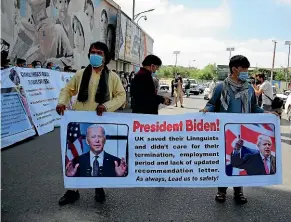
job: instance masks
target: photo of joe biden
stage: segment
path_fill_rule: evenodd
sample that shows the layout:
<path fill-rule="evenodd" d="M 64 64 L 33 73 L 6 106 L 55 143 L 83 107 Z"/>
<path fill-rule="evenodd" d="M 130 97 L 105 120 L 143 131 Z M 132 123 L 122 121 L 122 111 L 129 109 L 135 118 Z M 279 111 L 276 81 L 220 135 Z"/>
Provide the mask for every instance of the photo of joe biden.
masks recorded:
<path fill-rule="evenodd" d="M 258 150 L 249 148 L 244 145 L 244 141 L 239 137 L 235 145 L 234 150 L 231 156 L 231 165 L 237 168 L 246 170 L 247 175 L 268 175 L 276 173 L 276 158 L 272 154 L 271 149 L 273 145 L 270 137 L 265 135 L 259 135 L 257 139 L 257 144 Z"/>
<path fill-rule="evenodd" d="M 127 172 L 127 164 L 124 158 L 119 158 L 108 153 L 104 151 L 104 146 L 106 143 L 106 133 L 104 127 L 94 124 L 87 128 L 86 138 L 86 142 L 90 148 L 90 151 L 79 156 L 75 158 L 66 165 L 66 176 L 71 177 L 122 177 L 126 176 Z"/>

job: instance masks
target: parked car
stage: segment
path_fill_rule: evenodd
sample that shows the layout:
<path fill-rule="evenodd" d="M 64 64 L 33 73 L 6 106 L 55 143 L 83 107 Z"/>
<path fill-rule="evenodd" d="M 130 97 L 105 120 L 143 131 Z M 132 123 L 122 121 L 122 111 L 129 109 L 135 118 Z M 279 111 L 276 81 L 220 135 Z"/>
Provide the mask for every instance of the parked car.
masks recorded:
<path fill-rule="evenodd" d="M 205 88 L 204 93 L 204 100 L 209 100 L 210 98 L 209 99 L 210 89 L 209 88 Z"/>
<path fill-rule="evenodd" d="M 283 109 L 286 103 L 287 97 L 289 96 L 287 96 L 274 86 L 272 86 L 273 88 L 273 96 L 275 97 L 276 96 L 282 99 L 283 101 Z"/>
<path fill-rule="evenodd" d="M 162 91 L 168 92 L 170 88 L 169 83 L 168 85 L 165 81 L 161 81 L 159 84 L 159 90 Z"/>
<path fill-rule="evenodd" d="M 199 95 L 200 93 L 199 85 L 197 84 L 191 84 L 190 89 L 190 94 Z"/>
<path fill-rule="evenodd" d="M 190 80 L 190 84 L 191 84 L 190 88 L 192 88 L 192 86 L 197 85 L 197 83 L 195 79 L 188 79 Z M 184 93 L 185 93 L 185 86 L 187 82 L 187 80 L 185 77 L 183 80 L 182 88 Z M 191 94 L 191 89 L 190 92 Z"/>
<path fill-rule="evenodd" d="M 207 87 L 206 88 L 206 84 L 199 84 L 199 91 L 201 95 Z"/>
<path fill-rule="evenodd" d="M 204 91 L 204 100 L 209 100 L 210 99 L 209 94 L 210 96 L 210 87 L 209 89 L 211 82 L 207 82 L 209 83 L 206 83 L 206 87 L 207 86 Z M 222 82 L 218 81 L 216 84 L 216 85 Z"/>

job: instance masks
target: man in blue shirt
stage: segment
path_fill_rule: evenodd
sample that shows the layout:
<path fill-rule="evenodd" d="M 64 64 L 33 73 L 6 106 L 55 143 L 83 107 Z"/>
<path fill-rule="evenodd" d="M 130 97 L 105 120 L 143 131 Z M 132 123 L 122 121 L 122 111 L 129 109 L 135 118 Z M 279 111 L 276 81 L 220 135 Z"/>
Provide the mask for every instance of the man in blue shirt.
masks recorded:
<path fill-rule="evenodd" d="M 213 91 L 212 97 L 201 111 L 205 113 L 208 112 L 236 113 L 264 113 L 264 110 L 260 108 L 257 104 L 256 97 L 253 87 L 247 82 L 248 74 L 248 68 L 250 67 L 250 63 L 247 58 L 241 55 L 237 55 L 232 57 L 229 63 L 230 75 L 221 83 L 217 84 Z M 243 204 L 247 203 L 247 198 L 244 196 L 242 187 L 234 187 L 234 198 L 237 203 Z M 226 195 L 227 187 L 219 187 L 218 192 L 215 199 L 219 202 L 226 202 Z"/>

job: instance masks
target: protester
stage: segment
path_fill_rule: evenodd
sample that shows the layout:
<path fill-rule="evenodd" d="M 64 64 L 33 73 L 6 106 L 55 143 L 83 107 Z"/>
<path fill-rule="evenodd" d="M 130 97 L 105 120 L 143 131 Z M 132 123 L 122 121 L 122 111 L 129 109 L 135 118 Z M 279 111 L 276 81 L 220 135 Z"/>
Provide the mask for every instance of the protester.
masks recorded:
<path fill-rule="evenodd" d="M 123 109 L 128 103 L 129 96 L 128 95 L 128 81 L 126 77 L 126 75 L 122 70 L 120 73 L 120 78 L 123 86 L 126 93 L 126 100 L 124 105 L 122 106 L 124 107 L 120 107 Z"/>
<path fill-rule="evenodd" d="M 264 110 L 260 108 L 257 104 L 256 97 L 253 87 L 247 82 L 248 74 L 248 68 L 251 66 L 247 58 L 241 55 L 237 55 L 232 57 L 229 63 L 230 72 L 230 76 L 226 78 L 223 82 L 218 84 L 214 89 L 213 95 L 208 102 L 202 112 L 206 113 L 207 112 L 236 113 L 264 113 Z M 234 187 L 234 198 L 237 203 L 242 204 L 247 203 L 247 198 L 244 196 L 242 187 Z M 227 187 L 219 187 L 218 192 L 215 199 L 219 202 L 226 202 L 226 195 Z"/>
<path fill-rule="evenodd" d="M 190 96 L 190 91 L 191 83 L 189 79 L 187 79 L 187 81 L 185 85 L 185 89 L 186 95 L 189 99 Z"/>
<path fill-rule="evenodd" d="M 35 68 L 42 68 L 42 63 L 39 61 L 36 60 L 32 62 L 32 67 Z"/>
<path fill-rule="evenodd" d="M 271 84 L 266 78 L 265 74 L 261 73 L 261 74 L 256 75 L 256 84 L 260 85 L 259 86 L 253 85 L 256 95 L 258 96 L 262 95 L 262 105 L 261 107 L 266 111 L 271 111 L 272 107 L 272 102 L 274 98 L 273 95 L 273 89 Z"/>
<path fill-rule="evenodd" d="M 135 73 L 136 72 L 132 71 L 129 76 L 129 78 L 130 84 L 134 78 L 135 74 Z"/>
<path fill-rule="evenodd" d="M 170 98 L 161 96 L 156 93 L 154 82 L 151 74 L 156 72 L 162 64 L 161 59 L 154 55 L 148 55 L 142 63 L 142 67 L 136 74 L 132 82 L 131 88 L 132 104 L 132 113 L 154 114 L 158 114 L 159 103 L 160 104 L 170 105 L 171 103 Z"/>
<path fill-rule="evenodd" d="M 181 108 L 185 108 L 183 106 L 183 86 L 182 88 L 183 82 L 182 78 L 179 73 L 175 81 L 175 87 L 174 94 L 175 102 L 176 106 L 174 107 L 178 107 L 178 101 L 180 101 Z"/>
<path fill-rule="evenodd" d="M 114 112 L 125 103 L 126 96 L 125 91 L 119 78 L 116 73 L 109 71 L 107 66 L 110 61 L 109 50 L 105 43 L 97 42 L 91 44 L 88 57 L 89 57 L 90 63 L 86 68 L 78 71 L 72 78 L 65 88 L 62 89 L 60 94 L 58 103 L 56 110 L 58 114 L 63 115 L 67 105 L 73 96 L 78 95 L 76 100 L 73 105 L 72 109 L 78 111 L 96 111 L 97 115 L 101 116 L 103 112 Z M 79 199 L 79 191 L 68 190 L 63 197 L 59 200 L 59 204 L 63 205 L 74 202 Z M 103 188 L 95 188 L 95 200 L 102 203 L 105 199 L 105 193 Z"/>
<path fill-rule="evenodd" d="M 6 69 L 10 67 L 9 63 L 10 61 L 8 58 L 8 52 L 3 50 L 1 52 L 1 70 L 2 70 Z"/>
<path fill-rule="evenodd" d="M 171 97 L 174 97 L 174 91 L 175 85 L 174 87 L 175 83 L 175 79 L 172 79 L 171 84 Z"/>
<path fill-rule="evenodd" d="M 22 67 L 23 68 L 27 67 L 26 62 L 26 60 L 19 58 L 17 58 L 16 65 L 18 67 Z"/>
<path fill-rule="evenodd" d="M 45 68 L 49 69 L 53 69 L 54 68 L 54 64 L 52 62 L 48 62 L 50 63 L 47 63 L 47 67 Z"/>

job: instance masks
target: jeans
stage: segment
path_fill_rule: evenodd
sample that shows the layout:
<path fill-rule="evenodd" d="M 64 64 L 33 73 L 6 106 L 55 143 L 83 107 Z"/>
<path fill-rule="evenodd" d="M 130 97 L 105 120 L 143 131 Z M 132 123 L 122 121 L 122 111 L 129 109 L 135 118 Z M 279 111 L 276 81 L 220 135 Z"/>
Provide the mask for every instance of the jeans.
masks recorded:
<path fill-rule="evenodd" d="M 243 187 L 235 187 L 233 188 L 234 190 L 235 195 L 236 194 L 244 192 L 243 191 Z M 221 193 L 226 193 L 228 187 L 218 187 L 218 191 Z"/>

